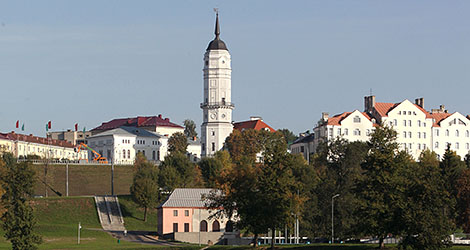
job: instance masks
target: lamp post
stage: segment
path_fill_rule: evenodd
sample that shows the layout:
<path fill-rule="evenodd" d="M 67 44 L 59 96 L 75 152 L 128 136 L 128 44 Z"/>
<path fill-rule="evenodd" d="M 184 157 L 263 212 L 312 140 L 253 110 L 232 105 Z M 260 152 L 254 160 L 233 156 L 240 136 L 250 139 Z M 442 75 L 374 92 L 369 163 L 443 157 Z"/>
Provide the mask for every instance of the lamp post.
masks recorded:
<path fill-rule="evenodd" d="M 340 196 L 341 195 L 337 194 L 333 196 L 332 195 L 332 199 L 331 203 L 332 201 L 331 212 L 331 242 L 333 245 L 334 241 L 334 198 L 336 198 Z"/>

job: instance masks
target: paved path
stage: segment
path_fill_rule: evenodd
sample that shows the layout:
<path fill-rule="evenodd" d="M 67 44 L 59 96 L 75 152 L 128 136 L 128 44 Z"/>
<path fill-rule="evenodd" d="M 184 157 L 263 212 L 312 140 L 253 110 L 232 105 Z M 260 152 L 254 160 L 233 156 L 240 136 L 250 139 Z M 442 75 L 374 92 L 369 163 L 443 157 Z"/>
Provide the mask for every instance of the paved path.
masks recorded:
<path fill-rule="evenodd" d="M 121 212 L 117 196 L 95 196 L 95 200 L 100 222 L 104 230 L 111 231 L 125 231 L 124 223 Z"/>
<path fill-rule="evenodd" d="M 144 244 L 158 245 L 169 246 L 174 246 L 183 245 L 180 243 L 171 242 L 163 240 L 159 240 L 154 237 L 155 233 L 154 232 L 144 231 L 130 231 L 125 235 L 124 235 L 123 231 L 110 231 L 112 232 L 108 232 L 114 237 L 118 239 L 127 241 L 132 242 Z"/>

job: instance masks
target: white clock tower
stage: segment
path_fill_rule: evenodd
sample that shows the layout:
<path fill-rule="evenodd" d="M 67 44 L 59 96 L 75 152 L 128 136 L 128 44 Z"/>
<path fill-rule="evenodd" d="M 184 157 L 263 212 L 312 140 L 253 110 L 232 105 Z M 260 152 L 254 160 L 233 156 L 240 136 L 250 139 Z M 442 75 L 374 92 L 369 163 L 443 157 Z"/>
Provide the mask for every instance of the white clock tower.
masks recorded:
<path fill-rule="evenodd" d="M 204 58 L 204 99 L 200 106 L 203 110 L 203 122 L 201 128 L 202 156 L 211 156 L 217 151 L 221 149 L 224 145 L 225 140 L 231 133 L 233 129 L 232 120 L 232 111 L 234 106 L 231 100 L 231 57 L 225 44 L 219 37 L 220 33 L 218 14 L 216 14 L 215 37 L 208 45 Z"/>

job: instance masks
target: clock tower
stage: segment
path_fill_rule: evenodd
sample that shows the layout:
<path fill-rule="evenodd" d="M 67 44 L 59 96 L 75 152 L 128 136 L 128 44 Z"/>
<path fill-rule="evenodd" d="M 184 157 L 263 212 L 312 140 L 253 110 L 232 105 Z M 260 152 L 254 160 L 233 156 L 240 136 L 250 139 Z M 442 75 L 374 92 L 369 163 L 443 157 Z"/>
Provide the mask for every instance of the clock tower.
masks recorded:
<path fill-rule="evenodd" d="M 225 44 L 220 38 L 220 31 L 218 13 L 216 14 L 215 37 L 209 44 L 204 55 L 204 66 L 203 70 L 204 82 L 204 93 L 203 101 L 200 106 L 203 110 L 203 121 L 201 129 L 202 156 L 212 156 L 217 151 L 223 148 L 225 140 L 231 133 L 233 129 L 232 120 L 232 111 L 234 106 L 231 100 L 231 57 Z"/>

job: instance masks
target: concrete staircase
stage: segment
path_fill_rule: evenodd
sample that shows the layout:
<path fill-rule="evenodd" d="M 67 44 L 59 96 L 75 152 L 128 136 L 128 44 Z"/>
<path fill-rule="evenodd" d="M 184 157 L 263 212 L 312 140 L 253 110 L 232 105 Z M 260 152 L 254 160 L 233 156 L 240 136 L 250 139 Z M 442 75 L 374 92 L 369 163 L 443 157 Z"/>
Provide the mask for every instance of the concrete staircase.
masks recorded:
<path fill-rule="evenodd" d="M 125 230 L 123 217 L 122 216 L 117 196 L 95 196 L 95 201 L 99 218 L 102 226 L 104 230 L 111 231 L 123 231 Z"/>

